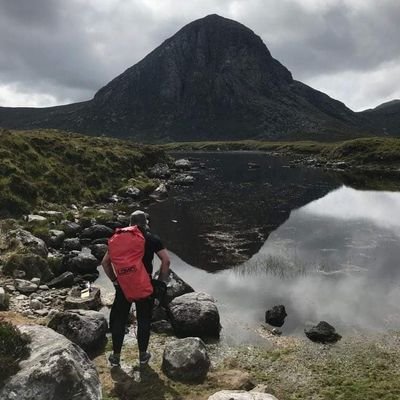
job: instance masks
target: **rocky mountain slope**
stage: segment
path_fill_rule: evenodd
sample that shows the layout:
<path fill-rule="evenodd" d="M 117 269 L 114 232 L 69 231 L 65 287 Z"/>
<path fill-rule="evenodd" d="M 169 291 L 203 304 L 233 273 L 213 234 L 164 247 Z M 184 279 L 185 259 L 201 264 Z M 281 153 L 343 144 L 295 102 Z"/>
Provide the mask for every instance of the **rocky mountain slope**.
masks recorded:
<path fill-rule="evenodd" d="M 210 15 L 187 25 L 144 58 L 98 91 L 92 100 L 64 106 L 39 109 L 25 108 L 0 108 L 0 126 L 8 128 L 55 128 L 95 135 L 103 134 L 121 137 L 132 137 L 144 141 L 165 141 L 260 138 L 267 139 L 305 139 L 328 140 L 366 135 L 369 125 L 369 115 L 354 113 L 342 103 L 294 79 L 289 71 L 273 57 L 259 36 L 240 23 L 215 15 Z"/>
<path fill-rule="evenodd" d="M 360 113 L 363 117 L 369 121 L 371 126 L 376 133 L 380 135 L 393 135 L 400 136 L 400 100 L 397 99 L 380 105 L 372 109 Z"/>

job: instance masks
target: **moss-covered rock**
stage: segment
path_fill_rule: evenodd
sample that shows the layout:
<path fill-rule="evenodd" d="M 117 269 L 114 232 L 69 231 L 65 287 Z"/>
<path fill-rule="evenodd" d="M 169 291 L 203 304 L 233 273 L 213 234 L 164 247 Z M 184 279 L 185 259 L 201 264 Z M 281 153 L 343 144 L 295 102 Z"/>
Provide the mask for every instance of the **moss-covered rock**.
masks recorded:
<path fill-rule="evenodd" d="M 54 276 L 49 267 L 47 260 L 35 254 L 29 253 L 23 254 L 15 253 L 10 255 L 4 265 L 3 269 L 3 273 L 6 275 L 12 276 L 16 270 L 24 271 L 26 279 L 40 278 L 42 282 L 46 282 L 54 277 Z"/>
<path fill-rule="evenodd" d="M 0 320 L 0 364 L 3 368 L 0 368 L 0 387 L 2 387 L 7 378 L 15 374 L 19 369 L 19 362 L 23 359 L 29 357 L 29 350 L 28 345 L 30 341 L 28 336 L 22 333 L 14 326 L 10 323 L 2 320 Z"/>

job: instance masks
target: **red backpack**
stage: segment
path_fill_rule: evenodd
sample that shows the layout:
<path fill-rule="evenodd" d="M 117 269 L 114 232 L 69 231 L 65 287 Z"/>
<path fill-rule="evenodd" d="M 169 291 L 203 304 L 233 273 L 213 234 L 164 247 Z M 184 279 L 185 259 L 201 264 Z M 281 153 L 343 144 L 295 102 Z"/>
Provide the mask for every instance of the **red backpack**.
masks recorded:
<path fill-rule="evenodd" d="M 128 301 L 130 302 L 147 298 L 152 294 L 153 289 L 149 275 L 142 261 L 145 250 L 145 238 L 140 230 L 136 225 L 123 228 L 117 228 L 113 236 L 108 241 L 108 250 L 112 265 L 120 287 Z"/>

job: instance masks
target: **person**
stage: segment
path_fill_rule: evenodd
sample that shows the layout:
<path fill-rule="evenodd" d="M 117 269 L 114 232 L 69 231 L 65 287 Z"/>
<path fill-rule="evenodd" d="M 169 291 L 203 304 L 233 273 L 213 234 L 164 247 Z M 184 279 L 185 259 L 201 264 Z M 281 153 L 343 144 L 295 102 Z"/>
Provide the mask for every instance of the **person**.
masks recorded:
<path fill-rule="evenodd" d="M 112 338 L 113 352 L 109 358 L 111 366 L 120 366 L 120 355 L 124 338 L 126 325 L 128 320 L 131 304 L 125 297 L 117 281 L 108 252 L 107 252 L 102 261 L 102 265 L 105 272 L 108 277 L 113 283 L 115 287 L 115 297 L 110 314 L 110 327 Z M 168 278 L 169 274 L 170 258 L 167 250 L 159 237 L 151 232 L 149 226 L 149 215 L 140 210 L 131 213 L 130 221 L 130 225 L 137 225 L 145 237 L 145 251 L 143 259 L 143 263 L 151 279 L 153 271 L 153 261 L 155 253 L 161 261 L 160 272 L 158 279 L 165 282 Z M 143 300 L 135 301 L 137 324 L 137 337 L 139 352 L 139 359 L 140 365 L 144 365 L 149 362 L 151 355 L 147 350 L 150 337 L 150 327 L 154 300 L 151 296 Z"/>

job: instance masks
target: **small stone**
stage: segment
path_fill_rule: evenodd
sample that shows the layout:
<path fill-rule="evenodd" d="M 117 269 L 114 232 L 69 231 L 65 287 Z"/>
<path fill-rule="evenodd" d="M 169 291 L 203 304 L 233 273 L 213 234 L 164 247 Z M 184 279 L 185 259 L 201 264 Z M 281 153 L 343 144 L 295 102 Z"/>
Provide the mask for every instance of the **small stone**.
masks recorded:
<path fill-rule="evenodd" d="M 49 286 L 45 285 L 40 285 L 39 288 L 41 290 L 45 290 L 45 291 L 49 290 Z"/>
<path fill-rule="evenodd" d="M 32 278 L 31 281 L 32 283 L 38 286 L 39 286 L 41 281 L 40 278 Z"/>

